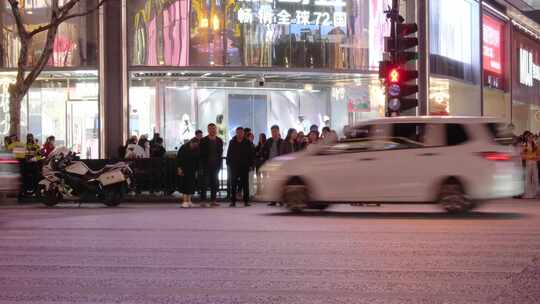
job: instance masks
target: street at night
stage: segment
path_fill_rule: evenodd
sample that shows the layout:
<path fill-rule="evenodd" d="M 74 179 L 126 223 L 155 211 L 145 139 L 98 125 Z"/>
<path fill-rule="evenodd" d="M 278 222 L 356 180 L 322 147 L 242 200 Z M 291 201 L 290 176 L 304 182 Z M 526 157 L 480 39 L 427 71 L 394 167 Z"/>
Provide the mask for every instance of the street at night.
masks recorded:
<path fill-rule="evenodd" d="M 124 204 L 117 208 L 106 208 L 99 204 L 84 205 L 64 204 L 54 208 L 45 208 L 40 205 L 3 205 L 0 209 L 0 303 L 335 303 L 538 303 L 540 296 L 540 202 L 532 200 L 507 200 L 491 203 L 464 216 L 451 216 L 430 205 L 412 206 L 353 207 L 345 205 L 336 207 L 324 212 L 307 212 L 295 214 L 261 204 L 247 208 L 211 208 L 180 209 L 178 204 Z"/>

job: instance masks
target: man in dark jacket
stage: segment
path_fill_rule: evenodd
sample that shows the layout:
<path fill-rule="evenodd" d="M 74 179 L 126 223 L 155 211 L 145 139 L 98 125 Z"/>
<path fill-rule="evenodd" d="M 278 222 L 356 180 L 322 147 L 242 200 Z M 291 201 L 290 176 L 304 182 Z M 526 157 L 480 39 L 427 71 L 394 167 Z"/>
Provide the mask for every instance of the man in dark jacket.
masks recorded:
<path fill-rule="evenodd" d="M 227 154 L 227 164 L 230 169 L 231 177 L 231 202 L 230 207 L 236 207 L 236 195 L 239 187 L 242 189 L 245 206 L 250 206 L 249 201 L 249 170 L 254 164 L 254 151 L 251 144 L 244 136 L 244 131 L 242 127 L 238 127 L 236 130 L 236 135 L 229 143 Z"/>
<path fill-rule="evenodd" d="M 267 161 L 272 159 L 280 155 L 281 145 L 283 141 L 281 138 L 279 126 L 275 125 L 271 127 L 271 138 L 267 140 L 263 148 L 263 153 L 264 161 Z"/>
<path fill-rule="evenodd" d="M 263 152 L 264 162 L 265 162 L 274 158 L 281 155 L 281 146 L 284 140 L 281 138 L 279 126 L 275 125 L 271 127 L 271 138 L 267 140 L 263 148 Z M 275 206 L 277 202 L 271 202 L 267 205 L 271 206 Z"/>
<path fill-rule="evenodd" d="M 221 138 L 217 136 L 217 125 L 211 122 L 208 126 L 208 136 L 202 138 L 200 143 L 201 159 L 201 163 L 204 177 L 203 178 L 204 183 L 202 189 L 201 198 L 204 202 L 206 199 L 206 191 L 209 185 L 211 193 L 211 206 L 218 206 L 217 201 L 217 193 L 219 185 L 218 175 L 222 165 L 223 147 L 223 142 Z"/>

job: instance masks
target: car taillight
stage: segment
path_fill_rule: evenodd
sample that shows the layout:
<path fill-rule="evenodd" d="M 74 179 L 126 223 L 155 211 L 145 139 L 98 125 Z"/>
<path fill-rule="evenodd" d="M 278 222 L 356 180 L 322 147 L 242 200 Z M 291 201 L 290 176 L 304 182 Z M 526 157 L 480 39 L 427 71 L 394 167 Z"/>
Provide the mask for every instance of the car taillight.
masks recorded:
<path fill-rule="evenodd" d="M 0 159 L 0 164 L 19 164 L 19 161 L 18 160 L 10 159 Z"/>
<path fill-rule="evenodd" d="M 484 159 L 492 161 L 509 161 L 513 158 L 512 157 L 509 153 L 499 152 L 481 152 L 480 154 Z"/>

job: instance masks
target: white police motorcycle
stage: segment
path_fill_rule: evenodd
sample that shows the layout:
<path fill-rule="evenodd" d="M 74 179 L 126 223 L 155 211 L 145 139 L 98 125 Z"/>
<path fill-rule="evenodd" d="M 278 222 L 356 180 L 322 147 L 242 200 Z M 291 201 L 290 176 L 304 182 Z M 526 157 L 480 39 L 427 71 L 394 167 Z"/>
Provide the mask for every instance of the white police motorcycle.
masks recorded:
<path fill-rule="evenodd" d="M 103 202 L 106 206 L 115 207 L 119 205 L 124 196 L 131 184 L 131 180 L 133 172 L 127 163 L 121 162 L 111 165 L 107 165 L 101 169 L 96 171 L 91 170 L 85 163 L 79 160 L 75 153 L 64 147 L 56 148 L 45 160 L 42 169 L 43 180 L 39 181 L 38 192 L 38 196 L 46 206 L 52 207 L 61 202 L 67 201 L 80 202 Z"/>

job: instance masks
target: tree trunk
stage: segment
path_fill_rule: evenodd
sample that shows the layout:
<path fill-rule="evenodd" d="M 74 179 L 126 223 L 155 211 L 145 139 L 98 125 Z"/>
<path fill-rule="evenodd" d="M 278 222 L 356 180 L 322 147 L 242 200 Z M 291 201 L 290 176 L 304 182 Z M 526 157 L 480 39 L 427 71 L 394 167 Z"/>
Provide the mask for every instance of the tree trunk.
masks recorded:
<path fill-rule="evenodd" d="M 19 139 L 21 135 L 20 132 L 21 114 L 21 110 L 22 100 L 24 96 L 20 96 L 19 94 L 10 93 L 9 102 L 10 122 L 9 135 L 16 135 Z"/>

